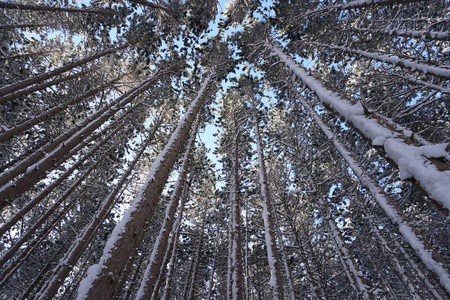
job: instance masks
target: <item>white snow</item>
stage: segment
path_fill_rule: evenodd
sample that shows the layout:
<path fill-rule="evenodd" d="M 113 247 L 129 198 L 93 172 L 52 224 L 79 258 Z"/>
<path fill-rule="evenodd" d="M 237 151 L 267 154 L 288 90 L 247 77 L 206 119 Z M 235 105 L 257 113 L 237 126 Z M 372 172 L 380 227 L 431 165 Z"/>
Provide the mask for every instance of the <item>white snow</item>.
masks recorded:
<path fill-rule="evenodd" d="M 137 195 L 124 215 L 119 223 L 115 227 L 103 250 L 103 254 L 98 265 L 90 266 L 88 270 L 88 276 L 81 281 L 80 286 L 84 286 L 84 290 L 79 289 L 78 293 L 77 300 L 82 300 L 86 299 L 88 292 L 92 285 L 99 275 L 102 269 L 106 264 L 116 246 L 117 243 L 122 235 L 125 231 L 125 228 L 132 218 L 132 216 L 140 205 L 143 199 L 143 193 L 147 190 L 149 183 L 155 181 L 155 175 L 162 166 L 162 163 L 165 159 L 168 152 L 172 149 L 175 142 L 179 137 L 181 129 L 184 125 L 189 115 L 193 113 L 193 109 L 201 99 L 209 82 L 214 75 L 214 73 L 210 73 L 204 81 L 196 97 L 172 134 L 168 142 L 162 151 L 158 155 L 152 165 L 152 170 L 148 173 L 146 182 L 140 187 Z"/>
<path fill-rule="evenodd" d="M 100 272 L 102 267 L 98 264 L 93 264 L 95 265 L 90 266 L 88 270 L 87 271 L 87 277 L 82 280 L 79 285 L 77 299 L 86 299 L 88 293 L 90 288 L 96 277 Z"/>
<path fill-rule="evenodd" d="M 170 232 L 172 230 L 174 217 L 181 193 L 186 181 L 186 177 L 189 165 L 189 157 L 196 138 L 196 134 L 199 122 L 197 122 L 186 147 L 185 153 L 183 157 L 183 161 L 178 179 L 171 195 L 170 201 L 166 208 L 164 220 L 159 233 L 153 247 L 149 262 L 146 268 L 140 285 L 136 295 L 135 299 L 142 299 L 145 294 L 148 290 L 149 280 L 152 275 L 150 272 L 153 266 L 157 264 L 156 257 L 167 248 L 167 239 Z"/>
<path fill-rule="evenodd" d="M 395 138 L 391 138 L 386 141 L 384 147 L 388 156 L 398 164 L 400 173 L 400 178 L 403 180 L 413 177 L 416 179 L 430 196 L 432 198 L 437 200 L 446 208 L 450 210 L 450 170 L 446 171 L 439 171 L 435 166 L 424 158 L 435 158 L 444 157 L 447 155 L 446 151 L 447 143 L 443 144 L 429 145 L 417 147 L 405 144 L 402 140 Z"/>
<path fill-rule="evenodd" d="M 393 131 L 377 122 L 377 120 L 369 117 L 364 114 L 364 109 L 360 103 L 352 104 L 347 100 L 328 90 L 316 79 L 310 75 L 293 60 L 289 57 L 280 49 L 266 42 L 266 47 L 278 56 L 299 78 L 304 84 L 314 91 L 320 100 L 327 104 L 346 119 L 354 124 L 365 136 L 371 140 L 374 146 L 383 146 L 387 154 L 399 167 L 401 179 L 404 179 L 413 177 L 430 196 L 441 204 L 446 208 L 450 210 L 450 171 L 439 171 L 435 165 L 431 164 L 429 158 L 449 157 L 445 150 L 446 144 L 419 146 L 408 145 L 399 132 Z M 450 70 L 446 70 L 450 75 Z"/>
<path fill-rule="evenodd" d="M 356 54 L 372 59 L 382 62 L 393 64 L 395 66 L 400 66 L 402 65 L 413 70 L 417 70 L 422 72 L 425 74 L 431 74 L 439 76 L 446 78 L 450 78 L 450 69 L 449 69 L 422 64 L 408 59 L 403 59 L 391 56 L 374 53 L 361 50 L 352 49 L 347 47 L 335 45 L 323 44 L 314 42 L 310 44 L 312 44 L 329 48 L 336 49 L 350 53 Z"/>
<path fill-rule="evenodd" d="M 325 123 L 321 120 L 319 116 L 301 96 L 299 99 L 303 106 L 307 109 L 318 125 L 333 142 L 334 145 L 355 174 L 360 179 L 362 185 L 368 189 L 374 199 L 394 224 L 398 226 L 400 232 L 409 245 L 414 249 L 426 267 L 437 275 L 441 283 L 446 290 L 450 293 L 450 276 L 448 272 L 441 263 L 434 260 L 433 253 L 428 250 L 406 221 L 399 213 L 395 207 L 391 205 L 380 186 L 367 175 L 359 164 L 353 157 L 350 151 L 338 140 Z M 405 154 L 414 157 L 425 155 L 432 156 L 440 156 L 445 149 L 446 144 L 416 147 L 405 145 L 400 141 L 401 146 L 399 150 L 394 143 L 396 139 L 390 139 L 388 143 L 388 148 L 393 150 L 398 159 L 403 158 Z M 438 191 L 443 192 L 442 196 L 448 198 L 450 185 L 440 186 L 441 181 L 436 188 Z M 423 177 L 430 176 L 426 174 L 430 168 L 421 170 L 425 173 Z M 450 171 L 445 171 L 442 176 L 450 176 Z M 428 172 L 434 176 L 436 172 Z M 436 180 L 436 178 L 431 178 L 430 181 Z M 450 180 L 445 178 L 447 183 Z"/>

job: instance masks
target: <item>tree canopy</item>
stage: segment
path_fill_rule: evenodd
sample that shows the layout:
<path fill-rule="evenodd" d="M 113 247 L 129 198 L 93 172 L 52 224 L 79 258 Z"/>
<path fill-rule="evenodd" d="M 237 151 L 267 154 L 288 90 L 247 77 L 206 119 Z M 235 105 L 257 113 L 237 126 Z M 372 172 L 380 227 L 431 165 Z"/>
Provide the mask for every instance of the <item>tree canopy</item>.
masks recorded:
<path fill-rule="evenodd" d="M 0 7 L 0 299 L 413 299 L 446 299 L 450 297 L 450 11 L 448 0 L 311 0 L 307 1 L 117 0 L 1 0 Z"/>

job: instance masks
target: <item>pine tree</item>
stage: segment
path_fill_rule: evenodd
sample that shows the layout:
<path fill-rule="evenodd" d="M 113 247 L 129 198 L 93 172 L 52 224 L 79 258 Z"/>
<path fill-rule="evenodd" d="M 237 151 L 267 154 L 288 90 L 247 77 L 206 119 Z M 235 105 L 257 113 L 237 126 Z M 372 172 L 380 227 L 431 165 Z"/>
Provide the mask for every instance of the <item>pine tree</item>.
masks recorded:
<path fill-rule="evenodd" d="M 267 299 L 446 299 L 450 297 L 449 241 L 450 181 L 449 126 L 450 28 L 447 0 L 230 1 L 224 5 L 212 0 L 160 1 L 137 0 L 37 1 L 0 1 L 0 293 L 3 299 Z"/>

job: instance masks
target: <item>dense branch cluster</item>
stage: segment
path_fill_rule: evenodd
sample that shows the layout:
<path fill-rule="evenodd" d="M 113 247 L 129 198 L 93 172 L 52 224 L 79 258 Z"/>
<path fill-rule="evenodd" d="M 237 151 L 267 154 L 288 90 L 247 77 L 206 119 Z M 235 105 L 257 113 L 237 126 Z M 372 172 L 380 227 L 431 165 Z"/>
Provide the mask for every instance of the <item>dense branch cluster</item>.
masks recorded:
<path fill-rule="evenodd" d="M 450 116 L 450 13 L 447 0 L 409 0 L 233 1 L 224 5 L 213 0 L 30 1 L 0 1 L 0 299 L 446 299 L 450 297 Z"/>

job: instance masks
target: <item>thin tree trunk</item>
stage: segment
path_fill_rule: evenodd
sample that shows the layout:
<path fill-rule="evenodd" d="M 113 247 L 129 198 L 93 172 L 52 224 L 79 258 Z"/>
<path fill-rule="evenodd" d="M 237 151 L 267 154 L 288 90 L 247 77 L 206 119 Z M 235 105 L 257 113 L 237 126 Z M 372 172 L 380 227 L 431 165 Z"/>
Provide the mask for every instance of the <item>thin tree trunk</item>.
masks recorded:
<path fill-rule="evenodd" d="M 235 137 L 233 138 L 232 153 L 231 152 L 233 162 L 231 178 L 232 184 L 230 192 L 230 236 L 231 240 L 229 242 L 229 264 L 228 269 L 229 276 L 228 299 L 231 300 L 242 300 L 244 295 L 243 290 L 243 271 L 242 254 L 240 222 L 240 210 L 239 181 L 239 165 L 238 150 L 239 130 L 235 123 Z"/>
<path fill-rule="evenodd" d="M 36 11 L 62 12 L 67 12 L 86 13 L 97 14 L 110 15 L 115 14 L 115 12 L 101 9 L 83 8 L 72 8 L 56 7 L 40 5 L 25 4 L 6 2 L 0 1 L 0 8 L 7 9 L 27 10 Z"/>
<path fill-rule="evenodd" d="M 32 253 L 37 247 L 55 228 L 58 224 L 74 205 L 78 202 L 79 198 L 77 198 L 67 205 L 68 206 L 58 214 L 55 219 L 51 221 L 47 228 L 40 232 L 34 240 L 30 242 L 27 246 L 15 259 L 15 260 L 6 267 L 0 275 L 1 280 L 0 283 L 0 288 L 6 284 L 11 276 L 12 276 Z M 80 195 L 81 198 L 84 195 Z"/>
<path fill-rule="evenodd" d="M 156 124 L 139 151 L 115 187 L 107 197 L 103 201 L 102 205 L 92 220 L 84 229 L 77 240 L 73 244 L 64 257 L 53 271 L 53 275 L 51 277 L 36 296 L 36 299 L 50 299 L 57 293 L 58 289 L 70 271 L 72 266 L 76 263 L 84 250 L 90 242 L 99 228 L 105 218 L 113 207 L 117 195 L 133 170 L 138 161 L 148 146 L 153 139 L 156 132 L 160 124 Z"/>
<path fill-rule="evenodd" d="M 8 251 L 3 254 L 0 259 L 0 266 L 7 262 L 6 261 L 10 259 L 23 244 L 27 242 L 34 232 L 46 221 L 67 197 L 69 195 L 65 192 L 64 197 L 60 197 L 48 210 L 34 222 L 30 228 L 28 228 L 27 232 L 20 237 Z M 31 209 L 28 207 L 24 210 L 22 210 L 9 219 L 7 223 L 6 223 L 0 228 L 3 232 L 1 235 L 7 230 L 11 228 L 13 224 L 19 220 L 25 213 Z M 79 161 L 68 170 L 69 174 L 71 173 L 81 165 L 83 161 L 92 156 L 101 145 L 96 149 L 95 148 Z M 49 186 L 53 189 L 63 181 L 68 175 L 66 176 L 62 176 L 56 181 Z M 50 192 L 45 189 L 45 193 L 41 193 L 36 197 L 33 199 L 40 199 L 49 194 Z M 90 172 L 86 172 L 80 177 L 85 179 Z M 72 192 L 73 188 L 69 191 Z M 97 162 L 94 164 L 97 165 Z"/>
<path fill-rule="evenodd" d="M 170 198 L 170 200 L 167 206 L 163 223 L 158 236 L 153 247 L 149 262 L 146 269 L 141 282 L 140 287 L 136 296 L 136 300 L 141 299 L 149 300 L 154 292 L 154 286 L 158 277 L 159 271 L 161 268 L 163 257 L 166 252 L 168 239 L 173 226 L 175 214 L 177 210 L 181 195 L 185 186 L 186 181 L 190 164 L 191 154 L 196 137 L 197 129 L 200 123 L 200 119 L 198 117 L 194 126 L 183 157 L 183 162 L 179 172 L 178 179 Z"/>
<path fill-rule="evenodd" d="M 377 34 L 385 36 L 397 36 L 408 37 L 416 39 L 425 39 L 432 40 L 449 41 L 450 39 L 450 32 L 436 32 L 430 31 L 408 30 L 396 29 L 384 30 L 380 29 L 362 28 L 351 28 L 350 31 L 353 31 L 365 33 Z"/>
<path fill-rule="evenodd" d="M 248 263 L 249 253 L 249 242 L 248 229 L 249 225 L 248 218 L 248 207 L 246 207 L 245 212 L 245 221 L 246 219 L 245 228 L 245 244 L 244 265 L 244 270 L 245 274 L 244 285 L 245 300 L 249 300 L 249 267 Z"/>
<path fill-rule="evenodd" d="M 374 222 L 373 218 L 368 218 L 371 226 L 371 230 L 377 237 L 380 241 L 381 245 L 386 249 L 390 257 L 394 263 L 394 268 L 403 284 L 414 299 L 423 299 L 417 292 L 415 288 L 413 283 L 408 275 L 405 271 L 405 269 L 400 262 L 395 252 L 388 244 L 386 240 L 380 232 L 378 227 Z"/>
<path fill-rule="evenodd" d="M 16 135 L 21 133 L 39 123 L 49 118 L 54 116 L 60 112 L 64 110 L 70 106 L 90 97 L 104 90 L 109 86 L 115 82 L 121 79 L 126 75 L 121 75 L 106 84 L 100 86 L 94 89 L 92 89 L 88 92 L 82 95 L 50 109 L 40 115 L 27 120 L 25 120 L 11 128 L 6 131 L 0 133 L 0 144 Z"/>
<path fill-rule="evenodd" d="M 28 287 L 26 291 L 22 293 L 19 299 L 24 300 L 28 299 L 29 294 L 33 291 L 34 288 L 38 285 L 39 281 L 45 278 L 45 274 L 49 271 L 52 265 L 56 260 L 55 258 L 59 256 L 62 251 L 64 250 L 64 246 L 63 245 L 53 259 L 48 262 L 45 267 L 41 269 L 39 274 Z"/>
<path fill-rule="evenodd" d="M 42 24 L 16 24 L 0 25 L 0 30 L 18 28 L 30 28 L 43 27 L 60 25 L 62 24 L 54 23 L 44 23 Z"/>
<path fill-rule="evenodd" d="M 41 51 L 35 52 L 18 54 L 10 56 L 6 56 L 0 57 L 0 60 L 8 60 L 21 59 L 30 57 L 35 56 L 52 53 L 56 52 L 56 50 L 42 50 L 41 48 Z"/>
<path fill-rule="evenodd" d="M 217 227 L 216 232 L 216 238 L 214 250 L 213 259 L 213 263 L 211 269 L 211 274 L 209 280 L 208 292 L 208 296 L 206 298 L 207 300 L 211 300 L 213 287 L 214 287 L 214 277 L 216 266 L 216 262 L 218 251 L 219 242 L 220 236 L 220 224 L 216 223 Z"/>
<path fill-rule="evenodd" d="M 159 10 L 167 14 L 171 13 L 171 12 L 170 8 L 154 3 L 147 0 L 128 0 L 131 2 L 137 3 L 150 8 L 154 9 Z"/>
<path fill-rule="evenodd" d="M 158 297 L 161 287 L 166 275 L 167 266 L 171 257 L 172 252 L 174 244 L 173 237 L 173 233 L 172 231 L 172 235 L 169 240 L 167 249 L 164 255 L 163 263 L 162 263 L 158 276 L 158 278 L 155 284 L 155 287 L 152 294 L 151 299 L 151 300 L 155 300 L 159 299 Z"/>
<path fill-rule="evenodd" d="M 43 178 L 48 170 L 57 166 L 58 164 L 63 162 L 62 158 L 72 149 L 83 141 L 85 137 L 90 134 L 99 127 L 114 114 L 136 98 L 140 94 L 149 87 L 157 75 L 144 82 L 139 86 L 128 91 L 120 97 L 81 123 L 76 125 L 70 130 L 64 133 L 51 142 L 44 146 L 28 157 L 0 175 L 0 184 L 5 184 L 21 173 L 25 172 L 25 174 L 17 179 L 12 183 L 5 185 L 0 188 L 0 208 L 2 208 Z M 49 153 L 44 158 L 45 153 Z M 37 161 L 41 156 L 43 158 Z"/>
<path fill-rule="evenodd" d="M 324 88 L 323 86 L 317 79 L 310 75 L 291 58 L 286 55 L 279 48 L 267 43 L 266 47 L 270 50 L 293 71 L 304 84 L 316 93 L 320 101 L 333 109 L 351 123 L 369 140 L 376 146 L 382 146 L 387 155 L 401 168 L 400 175 L 403 180 L 412 177 L 417 181 L 428 195 L 443 205 L 446 210 L 450 210 L 450 199 L 448 196 L 450 193 L 450 166 L 445 162 L 437 159 L 447 155 L 446 150 L 447 144 L 419 147 L 414 145 L 414 141 L 408 138 L 409 134 L 406 132 L 400 132 L 380 120 L 370 116 L 370 112 L 366 112 L 360 103 L 354 104 L 338 95 Z M 402 163 L 408 160 L 408 164 Z"/>
<path fill-rule="evenodd" d="M 78 292 L 78 299 L 89 299 L 110 298 L 119 279 L 125 262 L 124 258 L 129 256 L 135 246 L 140 242 L 136 238 L 142 230 L 144 230 L 143 226 L 152 216 L 156 206 L 159 201 L 159 197 L 167 181 L 169 174 L 190 131 L 192 123 L 198 114 L 206 94 L 206 89 L 214 74 L 209 74 L 203 82 L 195 100 L 192 103 L 162 152 L 157 156 L 150 172 L 147 177 L 147 181 L 141 188 L 137 196 L 119 224 L 115 228 L 104 250 L 103 255 L 99 263 L 90 267 L 88 271 L 89 276 L 81 282 Z"/>
<path fill-rule="evenodd" d="M 170 259 L 168 266 L 168 269 L 165 283 L 165 287 L 161 299 L 168 300 L 170 299 L 172 284 L 177 253 L 178 246 L 178 242 L 182 219 L 185 201 L 185 197 L 182 197 L 179 212 L 177 218 L 173 235 L 173 241 L 174 243 Z"/>
<path fill-rule="evenodd" d="M 396 4 L 401 4 L 418 2 L 423 0 L 363 0 L 365 1 L 356 0 L 354 1 L 352 1 L 340 4 L 330 5 L 325 7 L 307 11 L 307 12 L 301 15 L 301 18 L 305 19 L 313 15 L 319 14 L 322 15 L 323 13 L 340 11 L 343 10 L 347 10 L 363 8 L 371 7 L 376 6 L 386 6 Z"/>
<path fill-rule="evenodd" d="M 130 46 L 126 44 L 118 47 L 101 52 L 95 54 L 83 59 L 68 64 L 55 69 L 32 77 L 18 82 L 10 84 L 0 88 L 0 98 L 6 95 L 17 91 L 48 79 L 78 67 L 107 55 L 114 53 L 118 51 L 123 50 Z"/>
<path fill-rule="evenodd" d="M 191 280 L 194 264 L 194 257 L 191 257 L 190 261 L 189 262 L 189 266 L 186 278 L 186 280 L 183 291 L 183 295 L 182 299 L 187 299 L 190 288 Z"/>
<path fill-rule="evenodd" d="M 195 257 L 195 259 L 193 263 L 193 270 L 189 287 L 189 290 L 188 297 L 184 299 L 194 300 L 195 295 L 198 272 L 200 262 L 201 254 L 203 243 L 204 232 L 206 221 L 207 207 L 207 203 L 205 200 L 203 207 L 202 220 L 202 224 L 200 230 L 200 237 L 197 243 L 197 247 Z"/>
<path fill-rule="evenodd" d="M 136 269 L 133 274 L 131 281 L 125 295 L 124 299 L 127 300 L 130 298 L 135 283 L 137 283 L 137 276 L 138 278 L 140 268 L 143 264 L 144 258 L 146 256 L 142 255 L 141 256 L 136 267 Z"/>
<path fill-rule="evenodd" d="M 422 240 L 415 232 L 413 228 L 405 217 L 385 194 L 383 190 L 376 181 L 371 179 L 350 152 L 337 138 L 327 125 L 321 120 L 319 115 L 309 105 L 302 96 L 298 97 L 303 106 L 309 113 L 316 123 L 326 135 L 328 139 L 332 141 L 336 149 L 342 156 L 354 173 L 359 179 L 362 185 L 367 189 L 374 199 L 383 210 L 392 222 L 397 226 L 399 231 L 405 240 L 411 247 L 429 270 L 435 273 L 439 279 L 442 287 L 450 294 L 450 276 L 439 254 L 429 246 L 427 242 Z"/>
<path fill-rule="evenodd" d="M 334 244 L 339 253 L 341 260 L 342 265 L 345 270 L 348 277 L 350 281 L 352 281 L 356 284 L 357 292 L 360 295 L 366 300 L 375 299 L 372 293 L 368 291 L 368 287 L 361 271 L 355 260 L 347 248 L 336 226 L 335 222 L 333 218 L 330 214 L 330 210 L 327 206 L 324 200 L 320 196 L 319 201 L 320 204 L 325 207 L 325 211 L 328 212 L 328 215 L 323 217 L 328 220 L 328 228 L 330 229 Z M 353 278 L 350 277 L 353 275 Z"/>
<path fill-rule="evenodd" d="M 17 212 L 0 227 L 0 236 L 4 234 L 8 230 L 15 224 L 38 203 L 42 200 L 47 196 L 77 169 L 88 159 L 93 156 L 98 149 L 109 141 L 111 137 L 115 135 L 118 131 L 122 129 L 125 124 L 123 121 L 119 126 L 111 132 L 101 141 L 60 176 L 43 190 L 41 191 L 34 197 L 28 202 Z M 38 228 L 53 211 L 64 201 L 64 197 L 62 197 L 57 201 L 56 201 L 38 221 L 33 224 L 33 228 Z M 85 178 L 90 172 L 84 172 L 81 178 Z M 0 261 L 0 267 L 3 262 L 3 257 Z M 81 183 L 80 179 L 76 181 Z M 29 231 L 33 231 L 34 230 L 30 229 Z"/>
<path fill-rule="evenodd" d="M 327 298 L 326 294 L 321 285 L 317 281 L 312 270 L 316 269 L 314 265 L 308 259 L 306 255 L 306 251 L 303 246 L 302 242 L 299 237 L 299 235 L 292 220 L 289 220 L 289 224 L 292 230 L 294 236 L 294 240 L 296 244 L 300 251 L 300 257 L 304 266 L 306 273 L 306 277 L 309 282 L 310 292 L 315 298 L 320 299 L 323 297 Z"/>
<path fill-rule="evenodd" d="M 287 257 L 283 241 L 282 233 L 278 221 L 276 213 L 274 213 L 272 209 L 272 212 L 274 217 L 274 221 L 275 227 L 277 230 L 276 232 L 280 241 L 280 247 L 281 255 L 285 272 L 288 289 L 288 299 L 291 300 L 296 300 L 294 286 L 292 278 L 292 275 L 287 261 Z"/>
<path fill-rule="evenodd" d="M 268 260 L 271 276 L 269 283 L 271 285 L 273 294 L 273 299 L 284 300 L 284 293 L 283 284 L 281 276 L 280 266 L 275 234 L 272 205 L 272 201 L 269 188 L 263 152 L 261 139 L 256 111 L 254 111 L 254 126 L 256 141 L 258 158 L 259 172 L 260 187 L 263 200 L 263 216 L 265 231 L 265 241 L 267 249 Z"/>
<path fill-rule="evenodd" d="M 38 84 L 33 85 L 27 88 L 22 89 L 8 94 L 4 96 L 0 97 L 0 104 L 24 96 L 31 94 L 36 91 L 42 90 L 51 86 L 77 78 L 83 75 L 85 75 L 93 71 L 92 69 L 87 69 L 89 70 L 83 70 L 77 73 L 65 76 L 49 81 L 48 81 Z"/>
<path fill-rule="evenodd" d="M 379 61 L 383 63 L 387 63 L 404 68 L 408 68 L 414 71 L 419 71 L 425 74 L 429 74 L 444 79 L 450 79 L 450 69 L 423 64 L 419 62 L 408 59 L 397 58 L 393 56 L 375 53 L 361 50 L 353 49 L 348 47 L 331 44 L 326 44 L 315 42 L 307 42 L 307 43 L 315 46 L 324 47 L 345 52 L 350 54 L 354 54 L 359 55 L 368 59 L 371 59 Z"/>

